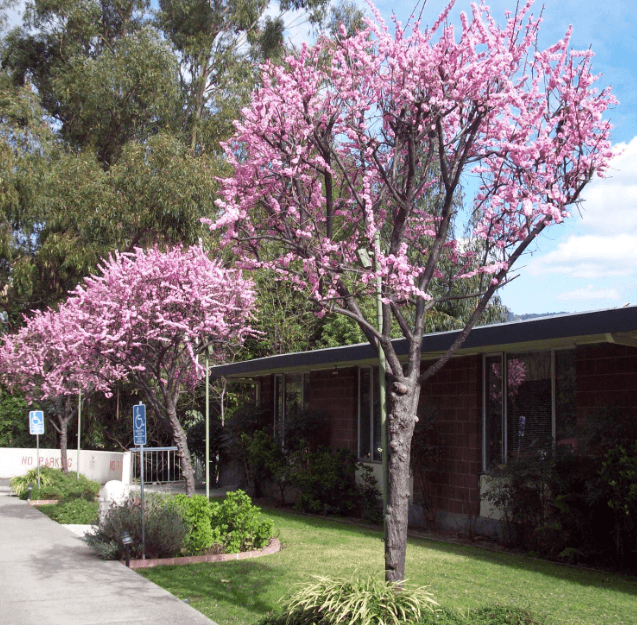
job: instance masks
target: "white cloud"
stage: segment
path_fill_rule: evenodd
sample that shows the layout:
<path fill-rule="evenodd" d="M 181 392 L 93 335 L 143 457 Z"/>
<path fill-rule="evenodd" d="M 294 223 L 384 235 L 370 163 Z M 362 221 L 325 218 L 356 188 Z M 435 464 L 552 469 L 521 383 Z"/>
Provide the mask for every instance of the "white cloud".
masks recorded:
<path fill-rule="evenodd" d="M 610 168 L 605 174 L 609 177 L 602 179 L 598 178 L 593 180 L 585 189 L 583 193 L 582 222 L 584 228 L 597 234 L 615 234 L 629 232 L 637 235 L 637 136 L 627 144 L 622 142 L 613 147 L 618 154 L 612 161 Z"/>
<path fill-rule="evenodd" d="M 556 249 L 539 257 L 532 259 L 526 267 L 530 275 L 557 274 L 567 274 L 574 278 L 594 279 L 612 276 L 629 276 L 637 272 L 637 234 L 621 234 L 613 236 L 586 235 L 582 236 L 572 235 L 564 242 L 559 243 Z"/>
<path fill-rule="evenodd" d="M 575 217 L 571 224 L 571 234 L 550 252 L 533 257 L 527 265 L 530 275 L 560 274 L 574 278 L 590 280 L 603 280 L 613 276 L 637 276 L 637 136 L 627 144 L 619 144 L 614 147 L 619 154 L 613 159 L 608 178 L 596 180 L 586 187 L 583 220 Z"/>
<path fill-rule="evenodd" d="M 561 301 L 589 301 L 612 300 L 620 300 L 621 298 L 620 293 L 615 289 L 595 289 L 591 284 L 586 288 L 581 288 L 561 293 L 555 296 L 555 299 Z"/>

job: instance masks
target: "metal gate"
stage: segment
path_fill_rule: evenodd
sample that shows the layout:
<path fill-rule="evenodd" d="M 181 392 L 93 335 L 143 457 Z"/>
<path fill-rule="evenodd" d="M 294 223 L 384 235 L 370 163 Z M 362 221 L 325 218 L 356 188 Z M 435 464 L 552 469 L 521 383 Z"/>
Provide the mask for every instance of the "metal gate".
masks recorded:
<path fill-rule="evenodd" d="M 181 469 L 181 464 L 177 454 L 177 447 L 144 447 L 144 483 L 167 483 L 178 482 L 182 480 Z M 140 482 L 141 469 L 140 462 L 140 448 L 131 448 L 132 458 L 132 480 L 135 484 Z"/>

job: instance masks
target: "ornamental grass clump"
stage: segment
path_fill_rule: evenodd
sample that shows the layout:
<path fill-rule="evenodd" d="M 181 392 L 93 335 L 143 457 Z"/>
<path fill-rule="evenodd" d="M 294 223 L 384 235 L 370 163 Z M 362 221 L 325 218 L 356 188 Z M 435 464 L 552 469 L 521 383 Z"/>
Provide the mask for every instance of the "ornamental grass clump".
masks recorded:
<path fill-rule="evenodd" d="M 427 610 L 432 612 L 437 603 L 425 587 L 405 588 L 399 584 L 371 578 L 349 580 L 315 575 L 315 581 L 303 585 L 300 590 L 284 603 L 283 614 L 265 622 L 269 625 L 393 625 L 413 624 L 418 621 Z"/>
<path fill-rule="evenodd" d="M 80 473 L 79 477 L 74 473 L 69 474 L 57 469 L 45 466 L 40 468 L 40 488 L 37 487 L 37 468 L 29 470 L 26 475 L 12 478 L 11 486 L 21 499 L 28 499 L 28 486 L 32 484 L 31 499 L 35 500 L 40 499 L 58 500 L 64 502 L 78 500 L 95 501 L 100 487 L 99 482 L 90 480 Z"/>
<path fill-rule="evenodd" d="M 36 487 L 38 480 L 38 467 L 31 469 L 24 475 L 11 478 L 10 482 L 12 490 L 22 499 L 26 499 L 28 494 L 28 485 Z M 40 477 L 40 483 L 41 487 L 48 486 L 53 483 L 58 473 L 55 469 L 45 466 L 41 466 L 39 471 Z"/>

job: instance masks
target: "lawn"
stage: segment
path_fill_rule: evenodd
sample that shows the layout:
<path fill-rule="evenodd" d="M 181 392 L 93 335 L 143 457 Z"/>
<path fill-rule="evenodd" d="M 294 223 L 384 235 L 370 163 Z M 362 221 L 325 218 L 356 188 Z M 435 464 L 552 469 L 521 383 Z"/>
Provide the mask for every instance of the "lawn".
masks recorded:
<path fill-rule="evenodd" d="M 424 539 L 410 539 L 407 554 L 407 576 L 409 583 L 428 586 L 441 606 L 466 610 L 488 603 L 512 604 L 528 609 L 538 616 L 545 617 L 547 624 L 624 625 L 637 623 L 637 578 L 565 567 L 542 561 L 504 553 L 495 553 L 472 547 L 432 542 Z M 284 549 L 280 553 L 251 560 L 181 566 L 168 566 L 145 570 L 140 573 L 184 600 L 220 625 L 252 625 L 276 606 L 279 599 L 290 594 L 297 584 L 310 580 L 312 575 L 383 575 L 383 545 L 380 533 L 327 520 L 299 516 L 281 512 L 269 512 L 264 515 L 273 519 Z"/>

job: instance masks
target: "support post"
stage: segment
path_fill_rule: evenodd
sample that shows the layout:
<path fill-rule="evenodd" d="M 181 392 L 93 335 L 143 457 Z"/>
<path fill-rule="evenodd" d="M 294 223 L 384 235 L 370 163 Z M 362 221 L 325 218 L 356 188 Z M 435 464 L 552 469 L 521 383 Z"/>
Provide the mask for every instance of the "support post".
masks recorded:
<path fill-rule="evenodd" d="M 209 419 L 210 415 L 209 410 L 209 347 L 206 347 L 205 360 L 205 431 L 206 435 L 205 452 L 205 468 L 206 490 L 206 497 L 209 501 L 210 493 L 209 483 L 210 481 L 210 424 Z"/>
<path fill-rule="evenodd" d="M 80 460 L 81 438 L 81 421 L 82 399 L 82 392 L 80 387 L 78 394 L 78 426 L 77 455 L 76 460 L 77 464 L 76 471 L 77 478 L 79 481 L 80 467 Z"/>
<path fill-rule="evenodd" d="M 388 485 L 388 458 L 389 452 L 387 426 L 386 403 L 386 359 L 382 346 L 379 342 L 378 352 L 379 362 L 379 390 L 381 429 L 381 441 L 382 477 L 383 487 L 382 491 L 383 499 L 383 525 L 385 542 L 387 539 L 387 529 Z M 382 291 L 382 279 L 378 275 L 376 285 L 377 322 L 379 330 L 382 334 L 383 328 Z M 380 271 L 380 266 L 378 262 L 380 247 L 380 233 L 377 231 L 374 238 L 375 250 L 375 267 L 376 271 Z"/>

